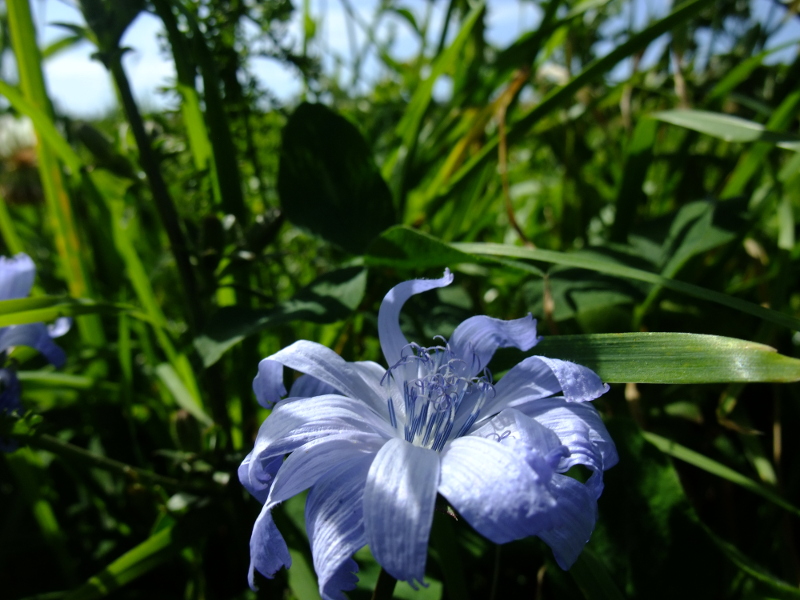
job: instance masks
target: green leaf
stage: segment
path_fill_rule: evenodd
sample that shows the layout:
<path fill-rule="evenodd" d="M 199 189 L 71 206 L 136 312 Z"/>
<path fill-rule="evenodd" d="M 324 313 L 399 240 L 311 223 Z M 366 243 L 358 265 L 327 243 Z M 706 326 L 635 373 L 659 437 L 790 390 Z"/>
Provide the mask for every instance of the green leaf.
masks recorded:
<path fill-rule="evenodd" d="M 175 533 L 175 526 L 160 531 L 124 554 L 67 596 L 64 600 L 93 600 L 104 597 L 150 571 L 171 558 L 179 551 L 182 545 Z"/>
<path fill-rule="evenodd" d="M 68 35 L 60 38 L 52 42 L 42 50 L 42 58 L 45 59 L 51 58 L 59 53 L 72 47 L 85 40 L 85 36 L 75 33 L 77 34 Z"/>
<path fill-rule="evenodd" d="M 734 116 L 725 114 L 693 109 L 682 109 L 678 110 L 664 111 L 651 114 L 652 118 L 710 135 L 728 142 L 767 142 L 789 150 L 800 151 L 800 136 L 788 133 L 769 131 L 761 124 Z"/>
<path fill-rule="evenodd" d="M 584 548 L 576 563 L 571 567 L 569 572 L 583 593 L 586 600 L 624 600 L 625 596 L 621 593 L 602 561 L 588 548 Z"/>
<path fill-rule="evenodd" d="M 125 310 L 129 310 L 129 307 L 107 303 L 100 303 L 88 300 L 65 297 L 49 297 L 41 297 L 6 300 L 0 301 L 0 327 L 41 322 L 51 322 L 61 317 L 74 316 L 85 314 L 104 313 L 115 313 Z"/>
<path fill-rule="evenodd" d="M 303 103 L 297 108 L 284 128 L 278 178 L 278 188 L 281 204 L 290 221 L 353 253 L 362 253 L 371 240 L 382 231 L 395 223 L 395 218 L 390 191 L 378 171 L 366 142 L 353 124 L 323 105 Z"/>
<path fill-rule="evenodd" d="M 202 335 L 195 339 L 194 343 L 203 360 L 205 366 L 211 366 L 229 349 L 246 337 L 267 328 L 295 320 L 304 320 L 319 323 L 330 323 L 347 318 L 360 304 L 366 290 L 366 270 L 360 267 L 350 267 L 331 272 L 324 275 L 302 290 L 293 298 L 272 309 L 249 309 L 242 307 L 224 307 L 217 312 Z"/>
<path fill-rule="evenodd" d="M 618 586 L 628 597 L 652 600 L 672 600 L 691 589 L 691 597 L 702 598 L 717 597 L 716 591 L 734 575 L 733 570 L 704 532 L 684 492 L 678 475 L 669 459 L 645 441 L 639 428 L 629 419 L 614 418 L 605 422 L 619 454 L 619 463 L 604 473 L 604 490 L 599 502 L 599 516 L 596 528 L 588 547 L 609 572 Z"/>
<path fill-rule="evenodd" d="M 663 452 L 668 455 L 692 465 L 709 473 L 727 480 L 751 492 L 759 495 L 797 516 L 800 516 L 800 509 L 793 505 L 771 489 L 712 459 L 666 438 L 650 432 L 643 432 L 644 438 Z"/>
<path fill-rule="evenodd" d="M 586 269 L 654 284 L 694 297 L 719 304 L 757 317 L 763 320 L 795 330 L 800 330 L 800 319 L 721 293 L 645 271 L 575 253 L 565 253 L 500 244 L 486 243 L 455 243 L 451 247 L 466 253 L 478 255 L 501 256 L 533 260 Z"/>
<path fill-rule="evenodd" d="M 776 598 L 787 599 L 800 598 L 800 589 L 778 579 L 761 566 L 756 564 L 733 545 L 713 533 L 707 526 L 703 526 L 707 534 L 717 547 L 738 567 L 754 579 L 768 587 L 772 594 L 777 594 Z"/>
<path fill-rule="evenodd" d="M 205 413 L 198 397 L 190 391 L 174 367 L 168 363 L 162 363 L 157 366 L 155 370 L 157 376 L 168 389 L 175 399 L 178 405 L 196 418 L 202 423 L 207 426 L 213 424 L 213 420 Z"/>
<path fill-rule="evenodd" d="M 800 380 L 800 360 L 779 354 L 771 347 L 743 340 L 718 336 L 682 333 L 644 333 L 598 334 L 545 337 L 535 348 L 535 354 L 573 361 L 591 368 L 606 382 L 666 383 L 677 384 L 731 382 L 791 382 Z"/>
<path fill-rule="evenodd" d="M 364 261 L 369 265 L 416 269 L 451 266 L 460 263 L 474 262 L 474 258 L 431 236 L 404 226 L 396 226 L 385 231 L 370 244 Z"/>

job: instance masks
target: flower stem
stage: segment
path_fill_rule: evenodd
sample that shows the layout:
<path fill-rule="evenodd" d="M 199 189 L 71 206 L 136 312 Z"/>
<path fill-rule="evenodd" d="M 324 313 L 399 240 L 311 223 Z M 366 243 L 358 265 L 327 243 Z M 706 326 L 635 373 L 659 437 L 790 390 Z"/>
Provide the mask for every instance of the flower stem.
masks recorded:
<path fill-rule="evenodd" d="M 384 569 L 382 568 L 378 577 L 375 589 L 372 596 L 372 600 L 391 600 L 397 581 L 397 580 Z"/>

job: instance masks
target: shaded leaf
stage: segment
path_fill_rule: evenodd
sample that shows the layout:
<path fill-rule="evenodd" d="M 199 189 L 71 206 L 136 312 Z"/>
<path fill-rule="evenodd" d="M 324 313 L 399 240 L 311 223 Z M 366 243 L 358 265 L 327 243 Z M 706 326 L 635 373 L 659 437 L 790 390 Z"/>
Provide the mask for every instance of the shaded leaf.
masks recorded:
<path fill-rule="evenodd" d="M 353 124 L 323 105 L 303 103 L 295 110 L 284 128 L 278 178 L 278 189 L 282 207 L 288 219 L 295 224 L 353 253 L 362 253 L 375 236 L 395 222 L 391 195 L 375 164 L 366 142 Z"/>
<path fill-rule="evenodd" d="M 650 432 L 642 432 L 645 439 L 666 454 L 683 461 L 707 472 L 727 480 L 765 498 L 784 509 L 800 517 L 800 509 L 784 499 L 773 490 L 710 458 L 668 439 Z"/>

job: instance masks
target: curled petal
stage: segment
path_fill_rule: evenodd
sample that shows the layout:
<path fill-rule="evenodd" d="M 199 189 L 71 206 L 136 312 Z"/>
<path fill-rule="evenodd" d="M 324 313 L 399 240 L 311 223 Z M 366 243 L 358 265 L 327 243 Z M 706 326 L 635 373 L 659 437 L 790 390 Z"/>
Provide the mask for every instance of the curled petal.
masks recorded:
<path fill-rule="evenodd" d="M 380 343 L 389 368 L 401 360 L 401 353 L 408 343 L 400 328 L 399 319 L 400 312 L 404 304 L 411 296 L 433 289 L 449 285 L 453 280 L 453 274 L 446 268 L 443 277 L 438 279 L 417 279 L 401 283 L 392 288 L 386 295 L 381 304 L 378 317 L 378 327 Z"/>
<path fill-rule="evenodd" d="M 560 383 L 565 399 L 571 402 L 584 402 L 596 399 L 610 389 L 608 384 L 604 384 L 597 374 L 589 368 L 567 361 L 542 357 L 537 357 L 548 365 Z"/>
<path fill-rule="evenodd" d="M 0 300 L 4 300 L 24 298 L 28 296 L 33 285 L 35 274 L 35 266 L 33 260 L 25 254 L 21 253 L 12 258 L 0 257 Z"/>
<path fill-rule="evenodd" d="M 284 539 L 278 530 L 270 514 L 275 505 L 265 504 L 254 526 L 250 541 L 250 552 L 251 558 L 248 577 L 248 581 L 251 589 L 256 590 L 255 579 L 255 569 L 266 577 L 272 578 L 278 570 L 284 567 L 289 568 L 291 564 L 291 557 Z"/>
<path fill-rule="evenodd" d="M 321 395 L 334 394 L 340 395 L 342 393 L 330 385 L 310 375 L 301 375 L 293 384 L 289 393 L 289 397 L 303 397 L 307 398 Z"/>
<path fill-rule="evenodd" d="M 39 352 L 51 363 L 57 367 L 63 366 L 66 360 L 66 356 L 63 350 L 53 342 L 46 326 L 41 323 L 31 323 L 29 324 L 10 326 L 0 330 L 0 353 L 14 346 L 26 346 L 34 348 Z"/>
<path fill-rule="evenodd" d="M 525 351 L 535 346 L 539 339 L 536 333 L 536 322 L 530 314 L 526 317 L 509 321 L 483 316 L 474 316 L 463 321 L 455 330 L 450 340 L 450 347 L 453 353 L 466 361 L 472 374 L 478 373 L 486 367 L 498 348 L 505 347 L 515 347 Z"/>
<path fill-rule="evenodd" d="M 286 395 L 286 389 L 283 382 L 283 366 L 281 363 L 267 359 L 259 361 L 258 369 L 258 373 L 254 379 L 253 384 L 253 390 L 260 405 L 266 408 L 271 408 L 273 404 Z"/>
<path fill-rule="evenodd" d="M 51 338 L 55 338 L 60 337 L 64 335 L 70 330 L 72 323 L 72 319 L 68 317 L 60 317 L 52 324 L 48 326 L 48 333 Z"/>
<path fill-rule="evenodd" d="M 488 417 L 506 408 L 511 408 L 520 404 L 552 396 L 561 392 L 561 385 L 547 362 L 541 361 L 537 355 L 525 359 L 510 369 L 499 381 L 494 384 L 494 397 L 484 408 L 482 413 Z"/>
<path fill-rule="evenodd" d="M 562 459 L 556 470 L 563 473 L 576 464 L 585 465 L 594 472 L 587 485 L 596 499 L 602 491 L 602 472 L 618 463 L 618 455 L 614 444 L 598 412 L 591 404 L 568 402 L 561 398 L 545 398 L 527 404 L 519 405 L 517 409 L 556 433 L 561 441 L 570 451 L 570 456 Z"/>
<path fill-rule="evenodd" d="M 561 393 L 568 402 L 584 402 L 593 400 L 608 391 L 609 386 L 603 383 L 595 372 L 580 365 L 566 361 L 539 356 L 533 356 L 525 359 L 513 367 L 495 385 L 495 396 L 491 403 L 483 410 L 486 416 L 506 408 L 513 407 Z"/>
<path fill-rule="evenodd" d="M 347 600 L 341 592 L 354 589 L 357 581 L 356 573 L 359 567 L 352 557 L 355 552 L 366 544 L 363 516 L 363 498 L 367 476 L 372 460 L 372 456 L 362 455 L 332 469 L 317 481 L 309 493 L 306 505 L 306 527 L 311 545 L 314 565 L 318 577 L 320 594 L 324 600 Z"/>
<path fill-rule="evenodd" d="M 379 414 L 388 415 L 388 409 L 379 385 L 374 382 L 371 377 L 364 377 L 361 369 L 347 362 L 332 350 L 317 343 L 301 340 L 275 354 L 262 360 L 259 365 L 259 372 L 252 385 L 261 404 L 269 406 L 286 393 L 283 383 L 282 365 L 313 377 L 350 398 L 357 398 L 371 407 Z"/>
<path fill-rule="evenodd" d="M 377 562 L 390 574 L 397 579 L 407 581 L 413 585 L 415 580 L 421 582 L 424 576 L 428 542 L 439 479 L 439 454 L 431 450 L 415 446 L 399 438 L 393 438 L 386 443 L 377 454 L 369 470 L 363 502 L 366 539 Z"/>
<path fill-rule="evenodd" d="M 238 468 L 237 472 L 240 482 L 260 503 L 265 504 L 277 473 L 284 461 L 284 454 L 279 454 L 255 457 L 251 451 L 245 458 Z"/>
<path fill-rule="evenodd" d="M 446 446 L 442 454 L 441 480 L 439 491 L 467 522 L 482 535 L 496 543 L 504 543 L 536 534 L 552 525 L 551 513 L 556 501 L 546 485 L 528 463 L 511 448 L 492 440 L 473 436 L 456 438 Z"/>
<path fill-rule="evenodd" d="M 548 530 L 538 533 L 539 537 L 549 545 L 553 551 L 556 561 L 562 569 L 568 569 L 574 564 L 590 537 L 595 525 L 597 514 L 597 508 L 596 501 L 584 485 L 569 477 L 561 475 L 555 475 L 552 482 L 552 488 L 556 497 L 557 507 L 557 524 Z"/>

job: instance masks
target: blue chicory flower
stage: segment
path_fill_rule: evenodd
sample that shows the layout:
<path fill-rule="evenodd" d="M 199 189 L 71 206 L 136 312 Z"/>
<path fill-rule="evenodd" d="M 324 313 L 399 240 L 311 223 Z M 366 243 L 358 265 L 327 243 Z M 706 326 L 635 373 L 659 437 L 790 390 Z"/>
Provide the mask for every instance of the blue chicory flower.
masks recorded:
<path fill-rule="evenodd" d="M 61 318 L 56 321 L 54 325 L 48 326 L 42 323 L 33 323 L 0 327 L 0 360 L 8 350 L 16 346 L 28 346 L 37 350 L 50 362 L 59 368 L 65 361 L 64 351 L 51 340 L 67 332 L 70 326 L 70 318 Z M 30 293 L 35 276 L 35 265 L 29 256 L 21 253 L 12 258 L 0 257 L 0 301 L 24 298 Z M 0 413 L 14 412 L 20 409 L 20 386 L 14 370 L 9 368 L 0 368 Z"/>
<path fill-rule="evenodd" d="M 264 505 L 251 536 L 250 584 L 254 587 L 254 569 L 268 577 L 292 563 L 288 549 L 270 514 L 276 505 L 310 487 L 304 514 L 322 598 L 344 598 L 342 591 L 355 588 L 357 565 L 351 556 L 366 544 L 388 574 L 411 583 L 422 582 L 435 503 L 439 493 L 478 533 L 499 544 L 536 534 L 552 548 L 556 561 L 565 570 L 573 564 L 593 531 L 604 471 L 618 462 L 617 451 L 596 409 L 588 403 L 609 389 L 593 371 L 574 363 L 538 356 L 526 357 L 494 384 L 486 367 L 499 347 L 514 347 L 527 351 L 539 341 L 532 316 L 506 321 L 478 315 L 458 325 L 449 342 L 428 349 L 407 341 L 398 326 L 401 307 L 412 295 L 451 284 L 453 277 L 447 269 L 441 279 L 408 281 L 395 286 L 383 299 L 378 318 L 379 339 L 389 370 L 373 362 L 346 362 L 332 350 L 310 341 L 299 341 L 261 361 L 253 386 L 260 404 L 275 408 L 260 428 L 254 448 L 239 467 L 240 482 Z M 585 484 L 563 474 L 575 465 L 583 465 L 593 472 Z M 284 366 L 305 374 L 296 380 L 287 399 L 282 374 Z"/>

